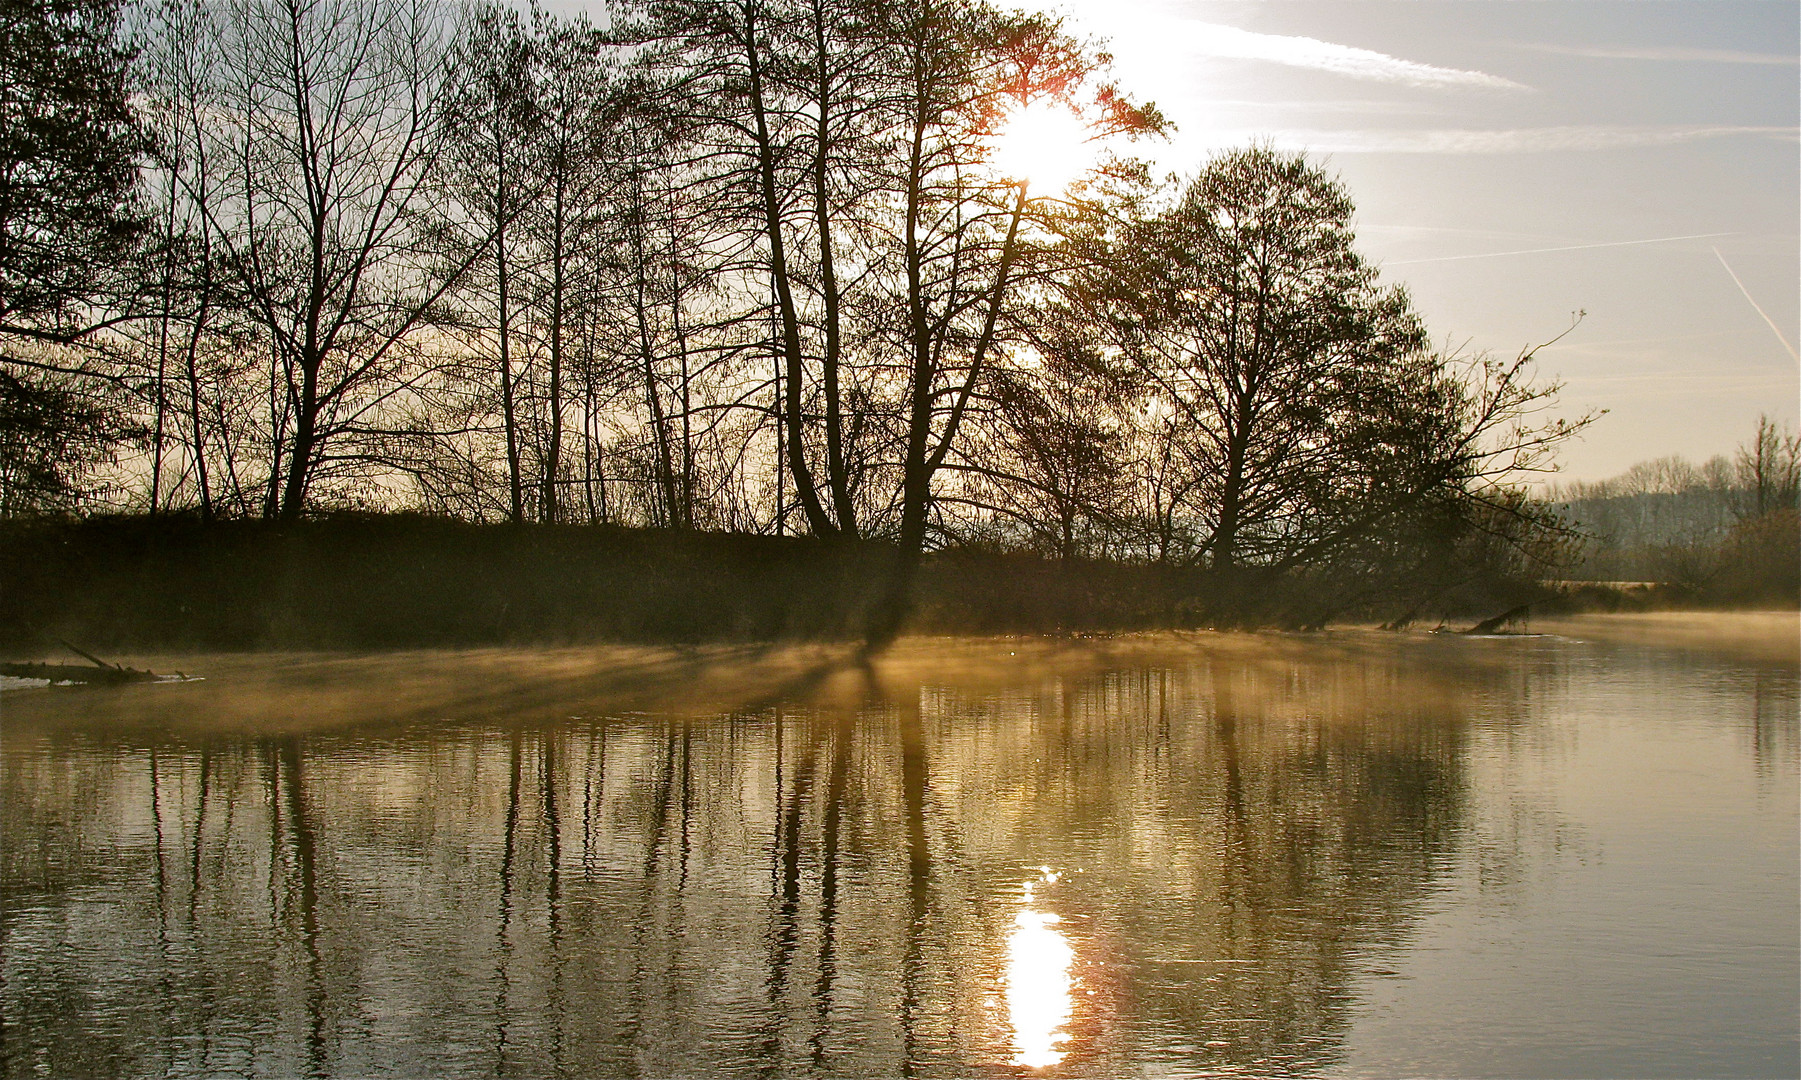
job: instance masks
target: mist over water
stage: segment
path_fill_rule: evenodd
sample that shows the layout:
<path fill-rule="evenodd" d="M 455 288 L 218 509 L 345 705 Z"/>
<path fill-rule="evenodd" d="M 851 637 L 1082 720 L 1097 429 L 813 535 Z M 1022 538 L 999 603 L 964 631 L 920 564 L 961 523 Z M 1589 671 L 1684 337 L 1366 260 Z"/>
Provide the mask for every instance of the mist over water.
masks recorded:
<path fill-rule="evenodd" d="M 0 767 L 4 1060 L 7 1075 L 1071 1075 L 1786 1075 L 1797 1070 L 1797 667 L 1792 648 L 1715 650 L 1615 626 L 1609 635 L 1477 639 L 1365 634 L 1161 637 L 1095 641 L 913 640 L 865 667 L 838 649 L 588 650 L 181 658 L 205 683 L 7 693 Z"/>

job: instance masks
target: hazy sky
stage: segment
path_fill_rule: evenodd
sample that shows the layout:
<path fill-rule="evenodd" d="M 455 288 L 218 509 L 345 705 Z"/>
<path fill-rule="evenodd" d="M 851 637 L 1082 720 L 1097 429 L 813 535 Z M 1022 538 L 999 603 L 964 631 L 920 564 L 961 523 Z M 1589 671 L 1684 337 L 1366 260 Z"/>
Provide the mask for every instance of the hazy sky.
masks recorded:
<path fill-rule="evenodd" d="M 1564 411 L 1610 410 L 1564 457 L 1564 478 L 1599 478 L 1642 459 L 1676 453 L 1696 458 L 1729 451 L 1746 437 L 1760 412 L 1795 423 L 1801 370 L 1790 350 L 1801 336 L 1801 165 L 1800 11 L 1794 0 L 1689 2 L 1400 2 L 1396 0 L 1045 0 L 1040 6 L 1067 14 L 1070 29 L 1110 39 L 1118 82 L 1139 97 L 1154 100 L 1180 127 L 1170 144 L 1143 148 L 1171 171 L 1191 172 L 1213 148 L 1263 139 L 1313 153 L 1341 175 L 1358 204 L 1360 247 L 1383 266 L 1386 280 L 1406 283 L 1438 340 L 1508 355 L 1556 336 L 1579 308 L 1589 314 L 1575 333 L 1541 354 L 1541 371 L 1565 380 Z"/>

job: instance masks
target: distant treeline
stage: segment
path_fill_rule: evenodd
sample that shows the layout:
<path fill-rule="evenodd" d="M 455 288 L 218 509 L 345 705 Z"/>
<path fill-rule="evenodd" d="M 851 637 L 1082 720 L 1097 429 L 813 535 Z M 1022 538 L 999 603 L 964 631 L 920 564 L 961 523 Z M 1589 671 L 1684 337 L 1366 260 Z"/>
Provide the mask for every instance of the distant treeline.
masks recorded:
<path fill-rule="evenodd" d="M 1732 602 L 1795 602 L 1801 573 L 1801 534 L 1797 528 L 1797 500 L 1801 485 L 1801 439 L 1762 418 L 1754 435 L 1732 457 L 1718 456 L 1698 465 L 1676 456 L 1640 463 L 1619 476 L 1605 481 L 1556 486 L 1548 496 L 1580 534 L 1569 576 L 1586 581 L 1659 582 L 1671 597 Z"/>
<path fill-rule="evenodd" d="M 0 518 L 127 513 L 291 522 L 340 511 L 417 513 L 463 521 L 590 525 L 873 543 L 898 551 L 888 590 L 903 598 L 921 551 L 962 549 L 1212 572 L 1218 595 L 1254 596 L 1280 582 L 1339 582 L 1318 606 L 1358 605 L 1385 588 L 1404 606 L 1446 599 L 1475 580 L 1518 577 L 1555 546 L 1553 522 L 1519 487 L 1584 420 L 1539 422 L 1554 386 L 1532 381 L 1530 353 L 1505 361 L 1435 352 L 1420 314 L 1355 250 L 1350 194 L 1315 163 L 1260 147 L 1225 153 L 1170 187 L 1129 156 L 1133 139 L 1160 137 L 1165 120 L 1112 81 L 1104 54 L 1051 19 L 970 0 L 647 0 L 608 5 L 606 23 L 491 3 L 456 8 L 423 0 L 5 0 L 0 76 L 9 86 L 0 199 Z"/>

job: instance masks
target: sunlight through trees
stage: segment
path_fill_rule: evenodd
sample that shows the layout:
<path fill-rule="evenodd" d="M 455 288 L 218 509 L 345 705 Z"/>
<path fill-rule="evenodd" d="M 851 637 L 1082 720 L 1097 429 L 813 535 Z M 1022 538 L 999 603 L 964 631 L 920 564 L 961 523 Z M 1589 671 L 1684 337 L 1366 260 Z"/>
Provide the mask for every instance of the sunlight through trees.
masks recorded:
<path fill-rule="evenodd" d="M 4 413 L 3 511 L 128 510 L 285 519 L 336 509 L 417 510 L 477 521 L 617 524 L 895 542 L 897 604 L 921 550 L 960 544 L 1237 571 L 1404 563 L 1485 529 L 1524 549 L 1551 524 L 1516 486 L 1585 421 L 1540 421 L 1554 387 L 1530 381 L 1530 353 L 1509 364 L 1437 354 L 1405 291 L 1383 284 L 1353 246 L 1351 195 L 1316 164 L 1261 148 L 1231 152 L 1171 189 L 1130 156 L 1133 140 L 1161 135 L 1165 120 L 1113 82 L 1106 56 L 1049 17 L 939 0 L 649 0 L 612 7 L 604 24 L 490 3 L 460 10 L 425 0 L 148 0 L 126 10 L 87 0 L 35 22 L 9 7 L 9 60 L 37 55 L 96 71 L 89 143 L 18 145 L 7 176 L 86 176 L 85 195 L 29 205 L 7 188 L 4 384 L 23 404 Z M 55 86 L 14 105 L 7 124 L 54 106 Z"/>

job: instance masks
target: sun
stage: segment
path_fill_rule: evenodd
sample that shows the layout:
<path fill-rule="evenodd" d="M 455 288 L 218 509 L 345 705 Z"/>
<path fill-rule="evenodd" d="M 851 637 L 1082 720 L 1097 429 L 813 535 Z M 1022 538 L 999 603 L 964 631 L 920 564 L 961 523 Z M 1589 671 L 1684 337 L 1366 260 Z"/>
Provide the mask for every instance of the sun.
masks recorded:
<path fill-rule="evenodd" d="M 998 173 L 1010 179 L 1027 182 L 1033 190 L 1045 195 L 1060 191 L 1089 170 L 1095 155 L 1093 132 L 1078 115 L 1066 106 L 1049 99 L 1041 99 L 1016 110 L 1004 120 L 994 141 L 990 161 Z"/>

